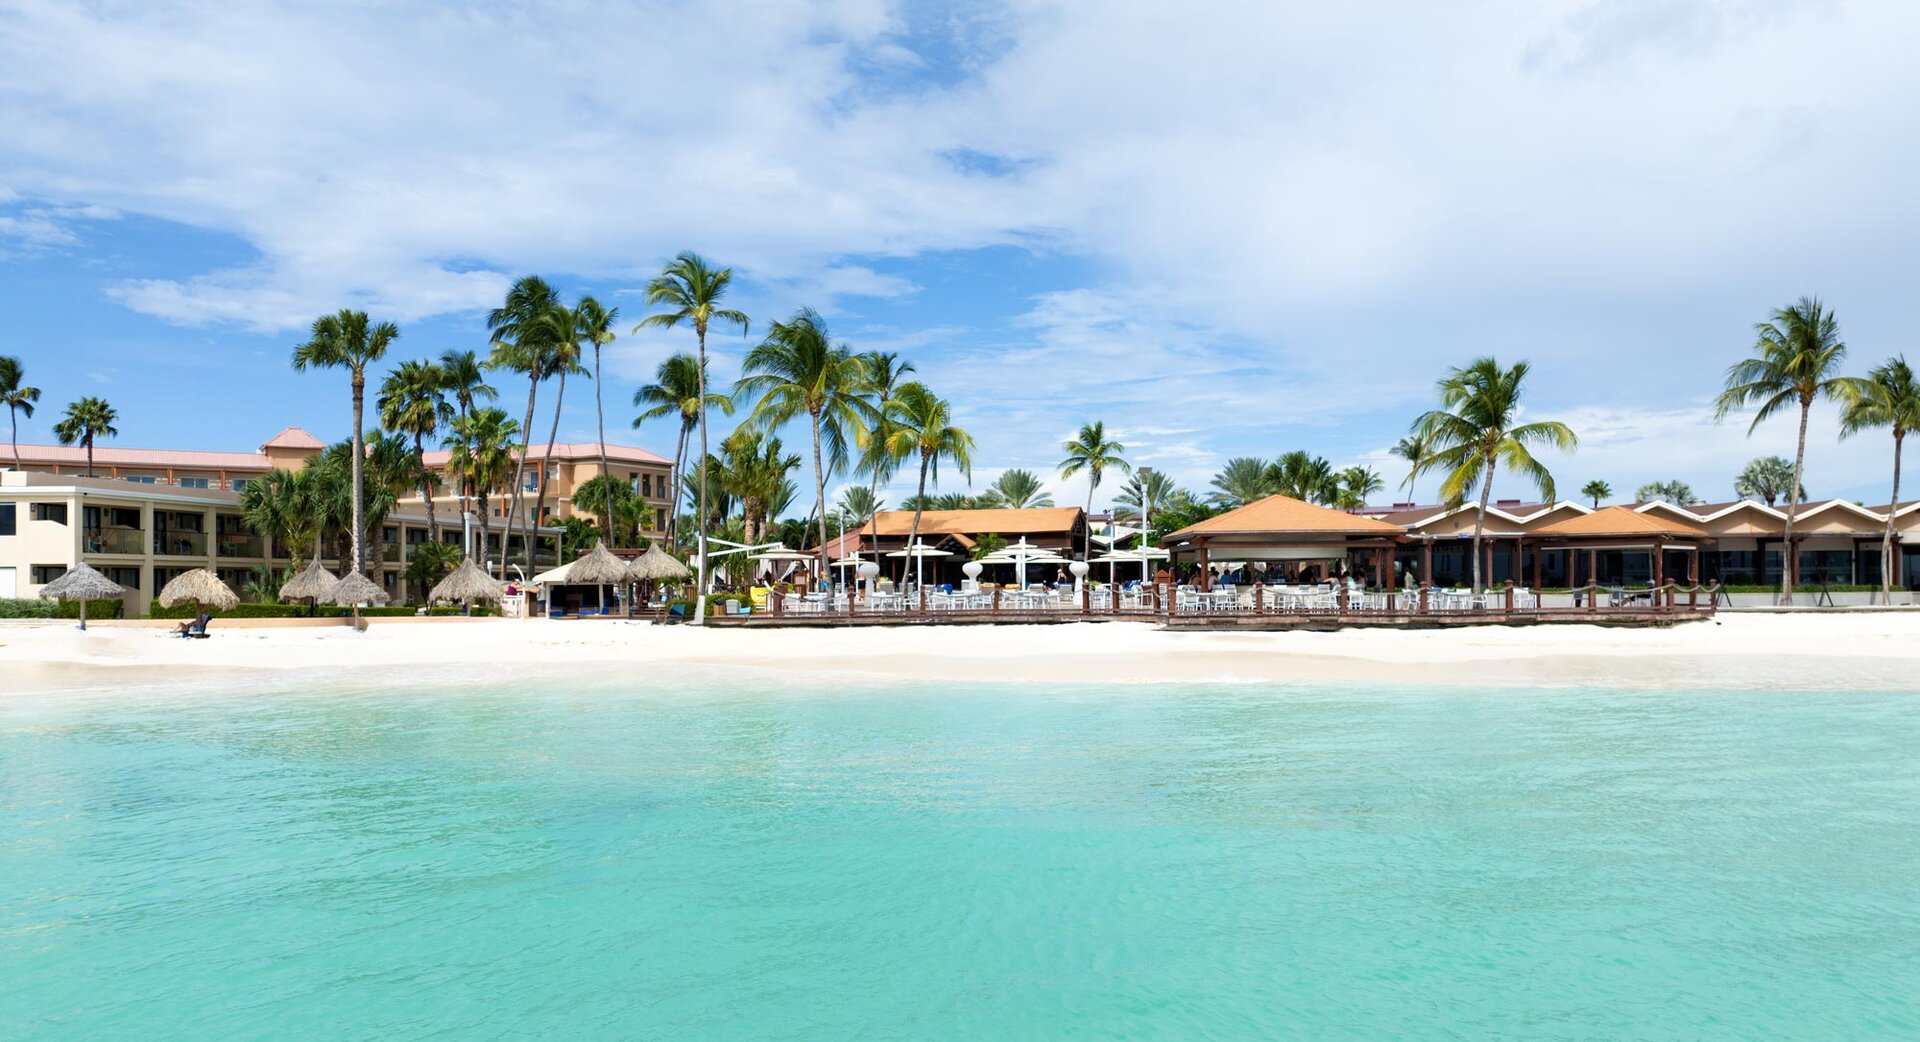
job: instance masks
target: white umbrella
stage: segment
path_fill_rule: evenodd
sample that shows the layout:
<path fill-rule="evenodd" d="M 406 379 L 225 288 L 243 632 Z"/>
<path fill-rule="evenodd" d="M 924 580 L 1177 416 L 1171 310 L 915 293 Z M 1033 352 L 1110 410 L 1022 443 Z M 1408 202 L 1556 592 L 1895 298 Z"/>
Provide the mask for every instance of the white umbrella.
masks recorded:
<path fill-rule="evenodd" d="M 1004 546 L 985 559 L 985 563 L 1011 563 L 1016 565 L 1019 585 L 1023 590 L 1026 585 L 1026 566 L 1030 563 L 1066 563 L 1066 559 L 1058 555 L 1054 550 L 1032 544 L 1023 536 L 1019 542 Z"/>
<path fill-rule="evenodd" d="M 911 557 L 915 559 L 916 585 L 923 585 L 923 562 L 925 557 L 938 557 L 953 556 L 952 552 L 938 549 L 930 546 L 921 541 L 903 549 L 886 553 L 887 557 Z"/>
<path fill-rule="evenodd" d="M 1164 560 L 1170 557 L 1170 553 L 1166 550 L 1154 547 L 1147 547 L 1139 550 L 1126 551 L 1116 550 L 1092 559 L 1096 562 L 1110 564 L 1110 582 L 1115 580 L 1115 572 L 1119 563 L 1140 563 L 1143 567 L 1142 581 L 1147 580 L 1146 565 L 1148 560 Z"/>

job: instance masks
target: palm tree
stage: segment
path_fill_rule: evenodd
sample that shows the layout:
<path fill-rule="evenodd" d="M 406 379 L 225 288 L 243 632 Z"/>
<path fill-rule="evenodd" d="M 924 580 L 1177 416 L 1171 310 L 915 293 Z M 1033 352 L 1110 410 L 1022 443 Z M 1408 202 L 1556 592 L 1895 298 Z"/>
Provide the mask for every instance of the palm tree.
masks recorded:
<path fill-rule="evenodd" d="M 633 331 L 646 327 L 673 328 L 685 322 L 693 326 L 698 340 L 695 401 L 705 402 L 707 369 L 706 336 L 712 322 L 737 325 L 744 337 L 750 325 L 744 312 L 718 307 L 731 283 L 732 269 L 714 269 L 697 254 L 686 250 L 664 267 L 662 273 L 649 283 L 646 293 L 647 304 L 668 309 L 648 316 Z M 706 467 L 710 454 L 705 409 L 699 409 L 700 456 L 701 460 L 698 481 L 698 550 L 696 624 L 704 623 L 708 568 L 705 527 L 708 487 Z"/>
<path fill-rule="evenodd" d="M 1814 297 L 1804 297 L 1790 307 L 1775 310 L 1771 321 L 1756 325 L 1755 356 L 1741 360 L 1728 369 L 1724 389 L 1716 401 L 1716 420 L 1754 403 L 1760 403 L 1749 428 L 1749 435 L 1775 413 L 1796 403 L 1799 408 L 1799 426 L 1791 489 L 1788 494 L 1783 539 L 1787 567 L 1783 568 L 1782 605 L 1791 605 L 1798 555 L 1793 538 L 1803 471 L 1807 428 L 1812 404 L 1818 397 L 1842 402 L 1858 390 L 1859 380 L 1836 375 L 1848 349 L 1840 337 L 1834 313 Z"/>
<path fill-rule="evenodd" d="M 1329 461 L 1302 450 L 1295 450 L 1281 455 L 1268 469 L 1268 483 L 1275 492 L 1308 502 L 1329 503 L 1337 498 L 1337 483 L 1335 473 Z"/>
<path fill-rule="evenodd" d="M 1383 490 L 1384 482 L 1373 469 L 1363 466 L 1351 466 L 1337 473 L 1334 480 L 1334 505 L 1341 509 L 1352 511 L 1364 508 L 1371 497 Z"/>
<path fill-rule="evenodd" d="M 456 418 L 444 446 L 450 450 L 449 469 L 477 499 L 481 528 L 478 556 L 483 565 L 486 561 L 489 524 L 488 500 L 490 492 L 501 485 L 514 470 L 516 461 L 513 448 L 522 431 L 504 410 L 494 407 L 476 408 L 466 416 Z"/>
<path fill-rule="evenodd" d="M 890 446 L 893 432 L 891 414 L 887 406 L 906 375 L 917 371 L 912 362 L 902 362 L 896 352 L 871 351 L 865 354 L 868 372 L 867 397 L 871 422 L 858 432 L 857 439 L 860 454 L 856 470 L 868 477 L 868 498 L 874 505 L 862 518 L 872 526 L 870 541 L 877 545 L 878 533 L 879 485 L 892 477 L 903 457 L 895 455 Z"/>
<path fill-rule="evenodd" d="M 1185 491 L 1177 488 L 1172 478 L 1160 470 L 1148 470 L 1143 481 L 1140 471 L 1135 471 L 1116 499 L 1115 521 L 1133 522 L 1140 519 L 1143 503 L 1149 516 L 1157 515 L 1174 503 L 1180 497 L 1188 495 Z"/>
<path fill-rule="evenodd" d="M 662 361 L 657 369 L 654 383 L 642 386 L 633 394 L 632 405 L 646 407 L 631 423 L 637 429 L 646 420 L 678 415 L 680 422 L 676 443 L 673 473 L 682 484 L 686 483 L 685 460 L 689 439 L 696 426 L 700 424 L 706 408 L 718 408 L 726 415 L 732 416 L 734 407 L 731 397 L 716 393 L 705 393 L 701 364 L 693 354 L 677 353 Z M 670 514 L 667 536 L 669 543 L 677 545 L 680 497 L 675 495 Z M 692 486 L 697 500 L 698 483 Z"/>
<path fill-rule="evenodd" d="M 860 429 L 862 422 L 871 419 L 871 407 L 865 397 L 868 379 L 867 359 L 833 343 L 822 318 L 811 309 L 802 309 L 786 322 L 773 323 L 766 338 L 746 355 L 735 395 L 759 396 L 749 421 L 770 428 L 805 415 L 811 428 L 818 534 L 819 577 L 828 577 L 825 482 L 830 471 L 836 473 L 846 464 L 848 435 Z"/>
<path fill-rule="evenodd" d="M 1229 460 L 1210 482 L 1214 491 L 1208 495 L 1210 499 L 1224 507 L 1238 507 L 1273 495 L 1273 475 L 1266 461 L 1253 457 L 1237 457 Z"/>
<path fill-rule="evenodd" d="M 351 440 L 352 556 L 351 571 L 362 571 L 364 564 L 364 548 L 361 542 L 364 518 L 364 502 L 362 485 L 363 445 L 362 435 L 366 367 L 381 359 L 390 345 L 400 334 L 393 323 L 371 324 L 365 312 L 344 309 L 335 314 L 319 318 L 313 324 L 309 341 L 295 348 L 292 361 L 297 372 L 312 368 L 346 368 L 350 373 L 352 416 Z"/>
<path fill-rule="evenodd" d="M 1065 479 L 1085 470 L 1089 483 L 1086 513 L 1091 514 L 1094 496 L 1107 468 L 1111 467 L 1130 474 L 1131 468 L 1121 455 L 1125 450 L 1123 445 L 1107 437 L 1102 420 L 1083 425 L 1076 437 L 1062 446 L 1067 454 L 1059 465 L 1059 474 Z M 1083 561 L 1091 557 L 1091 525 L 1083 534 Z"/>
<path fill-rule="evenodd" d="M 1402 492 L 1411 493 L 1422 463 L 1430 448 L 1420 436 L 1414 434 L 1403 438 L 1389 450 L 1389 454 L 1406 461 L 1409 467 L 1408 474 L 1399 487 Z"/>
<path fill-rule="evenodd" d="M 384 554 L 377 550 L 377 535 L 384 521 L 405 493 L 417 487 L 424 478 L 419 456 L 401 436 L 376 429 L 363 437 L 364 448 L 360 458 L 362 487 L 358 490 L 362 504 L 358 531 L 361 547 L 376 547 L 366 552 L 368 576 L 378 581 L 385 571 Z M 352 440 L 334 444 L 322 453 L 319 465 L 336 471 L 332 486 L 339 495 L 349 495 L 352 488 Z M 350 520 L 353 516 L 350 502 L 345 510 Z"/>
<path fill-rule="evenodd" d="M 450 349 L 443 353 L 437 364 L 443 379 L 443 391 L 451 396 L 457 407 L 457 419 L 463 419 L 472 413 L 478 400 L 491 401 L 497 400 L 497 389 L 486 383 L 487 364 L 473 351 Z M 458 484 L 463 514 L 468 508 L 468 500 L 473 493 L 463 480 Z"/>
<path fill-rule="evenodd" d="M 239 498 L 243 522 L 268 542 L 268 554 L 275 542 L 286 547 L 295 574 L 302 569 L 309 551 L 318 552 L 320 513 L 312 501 L 317 468 L 307 467 L 298 471 L 276 468 L 248 483 Z"/>
<path fill-rule="evenodd" d="M 525 467 L 530 450 L 531 429 L 539 385 L 555 372 L 553 336 L 556 327 L 552 313 L 560 307 L 558 294 L 539 276 L 524 276 L 510 287 L 502 307 L 490 311 L 487 324 L 493 339 L 488 367 L 520 373 L 528 378 L 529 394 L 525 415 L 518 427 L 522 442 L 512 481 L 510 504 L 502 547 L 502 578 L 505 574 L 506 553 L 514 530 L 520 519 Z M 527 540 L 529 560 L 534 539 L 530 528 Z M 551 462 L 543 460 L 543 470 Z"/>
<path fill-rule="evenodd" d="M 113 425 L 117 419 L 117 411 L 102 398 L 89 396 L 69 404 L 62 419 L 53 428 L 57 439 L 64 445 L 80 444 L 85 447 L 87 458 L 87 477 L 93 477 L 93 450 L 97 438 L 117 436 L 118 431 Z"/>
<path fill-rule="evenodd" d="M 1896 356 L 1871 370 L 1865 380 L 1850 393 L 1842 414 L 1841 438 L 1845 438 L 1866 429 L 1889 428 L 1893 439 L 1893 472 L 1891 496 L 1886 516 L 1882 547 L 1882 590 L 1884 603 L 1891 604 L 1892 574 L 1894 570 L 1894 514 L 1898 507 L 1901 455 L 1905 435 L 1920 426 L 1920 382 L 1903 356 Z"/>
<path fill-rule="evenodd" d="M 1502 466 L 1529 479 L 1547 502 L 1556 498 L 1551 472 L 1532 455 L 1532 447 L 1543 446 L 1571 452 L 1578 445 L 1575 433 L 1563 423 L 1548 420 L 1517 425 L 1530 366 L 1525 360 L 1505 369 L 1489 356 L 1448 372 L 1438 383 L 1443 409 L 1426 412 L 1414 422 L 1413 431 L 1427 443 L 1430 451 L 1418 470 L 1442 470 L 1445 475 L 1439 492 L 1451 507 L 1463 503 L 1471 485 L 1479 485 L 1478 509 L 1471 543 L 1473 588 L 1476 592 L 1484 590 L 1482 547 L 1485 513 L 1495 471 Z"/>
<path fill-rule="evenodd" d="M 1650 482 L 1642 485 L 1636 490 L 1635 497 L 1637 501 L 1645 503 L 1659 501 L 1681 506 L 1689 505 L 1700 501 L 1688 483 L 1676 479 Z"/>
<path fill-rule="evenodd" d="M 381 424 L 386 429 L 412 437 L 414 457 L 419 461 L 418 491 L 427 513 L 429 541 L 439 541 L 434 499 L 431 488 L 433 473 L 424 466 L 424 443 L 454 418 L 453 406 L 447 401 L 445 373 L 434 363 L 427 361 L 404 361 L 384 379 L 376 402 Z"/>
<path fill-rule="evenodd" d="M 1581 495 L 1589 497 L 1593 508 L 1597 510 L 1602 499 L 1609 497 L 1614 493 L 1610 484 L 1603 480 L 1596 479 L 1588 482 L 1580 491 Z"/>
<path fill-rule="evenodd" d="M 608 461 L 605 436 L 601 368 L 602 347 L 616 338 L 611 325 L 617 320 L 619 308 L 605 309 L 593 296 L 583 296 L 574 309 L 575 329 L 578 336 L 592 345 L 594 358 L 593 375 L 596 385 L 595 399 L 599 454 L 599 474 L 604 476 L 608 475 Z M 614 506 L 611 485 L 604 485 L 602 498 L 603 538 L 612 542 L 614 520 L 613 515 Z M 580 500 L 576 491 L 576 504 Z"/>
<path fill-rule="evenodd" d="M 577 310 L 560 305 L 556 302 L 537 324 L 545 328 L 539 337 L 548 347 L 546 358 L 550 366 L 549 373 L 558 378 L 549 438 L 536 483 L 536 501 L 530 513 L 528 536 L 524 544 L 525 569 L 532 572 L 538 526 L 546 517 L 545 496 L 550 481 L 558 468 L 553 458 L 563 406 L 567 375 L 587 372 L 579 363 L 581 356 L 582 324 Z"/>
<path fill-rule="evenodd" d="M 1044 490 L 1040 479 L 1033 472 L 1022 469 L 1011 469 L 1006 471 L 987 488 L 985 495 L 988 501 L 999 507 L 1017 509 L 1052 507 L 1054 502 L 1050 494 Z"/>
<path fill-rule="evenodd" d="M 1733 486 L 1736 495 L 1742 498 L 1760 500 L 1771 508 L 1780 497 L 1788 495 L 1795 484 L 1793 463 L 1781 456 L 1764 456 L 1751 459 L 1734 481 Z M 1803 481 L 1799 486 L 1797 501 L 1805 502 L 1809 498 Z"/>
<path fill-rule="evenodd" d="M 969 433 L 953 424 L 951 406 L 919 382 L 909 382 L 900 386 L 888 405 L 895 425 L 889 437 L 891 452 L 901 459 L 917 454 L 919 461 L 919 479 L 907 546 L 911 547 L 917 542 L 919 524 L 925 503 L 927 482 L 930 475 L 937 479 L 938 463 L 943 458 L 950 460 L 969 478 L 974 440 Z"/>
<path fill-rule="evenodd" d="M 781 439 L 748 423 L 743 425 L 722 442 L 723 467 L 722 482 L 740 506 L 747 543 L 757 543 L 766 531 L 769 520 L 778 514 L 792 498 L 792 484 L 787 476 L 801 465 L 799 456 L 785 452 Z"/>
<path fill-rule="evenodd" d="M 40 388 L 23 385 L 24 367 L 17 357 L 0 356 L 0 404 L 4 404 L 9 410 L 12 429 L 12 447 L 15 470 L 22 468 L 17 437 L 17 420 L 22 413 L 29 419 L 33 416 L 35 404 L 40 399 Z"/>
<path fill-rule="evenodd" d="M 857 527 L 865 524 L 883 508 L 883 502 L 877 497 L 869 486 L 849 485 L 842 492 L 835 506 L 835 512 L 843 515 Z"/>

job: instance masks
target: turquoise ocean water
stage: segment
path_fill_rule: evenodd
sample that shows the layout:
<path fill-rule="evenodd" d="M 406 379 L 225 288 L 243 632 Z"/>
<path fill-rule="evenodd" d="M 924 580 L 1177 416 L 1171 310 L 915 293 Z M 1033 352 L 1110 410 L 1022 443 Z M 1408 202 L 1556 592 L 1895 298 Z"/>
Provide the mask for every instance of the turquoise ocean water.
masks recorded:
<path fill-rule="evenodd" d="M 1702 692 L 1406 690 L 1354 686 L 783 691 L 737 683 L 694 694 L 595 689 L 268 689 L 111 699 L 15 693 L 0 699 L 0 1039 L 1866 1039 L 1920 1037 L 1920 703 L 1906 695 Z"/>

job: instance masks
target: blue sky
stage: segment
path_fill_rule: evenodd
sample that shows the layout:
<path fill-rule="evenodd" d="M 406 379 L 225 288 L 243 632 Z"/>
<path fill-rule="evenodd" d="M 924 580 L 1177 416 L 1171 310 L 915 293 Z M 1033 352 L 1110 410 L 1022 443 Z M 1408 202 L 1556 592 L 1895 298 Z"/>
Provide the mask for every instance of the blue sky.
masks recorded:
<path fill-rule="evenodd" d="M 1105 419 L 1135 456 L 1199 488 L 1225 458 L 1306 449 L 1401 476 L 1386 454 L 1446 368 L 1483 353 L 1535 363 L 1531 417 L 1568 420 L 1584 445 L 1553 465 L 1565 493 L 1598 476 L 1624 493 L 1646 479 L 1679 478 L 1717 499 L 1750 455 L 1792 450 L 1789 422 L 1747 439 L 1744 422 L 1712 425 L 1707 401 L 1768 310 L 1813 292 L 1837 308 L 1859 370 L 1912 344 L 1920 73 L 1905 51 L 1920 34 L 1920 9 L 1896 2 L 1639 0 L 1455 5 L 1226 5 L 989 3 L 953 8 L 862 0 L 767 4 L 464 3 L 403 11 L 282 4 L 59 4 L 21 0 L 0 13 L 0 101 L 9 131 L 0 158 L 0 352 L 21 356 L 48 403 L 21 436 L 42 441 L 63 402 L 98 393 L 120 408 L 123 444 L 246 449 L 288 422 L 344 436 L 344 378 L 291 372 L 286 359 L 314 316 L 349 305 L 402 325 L 397 359 L 486 346 L 481 317 L 515 275 L 535 272 L 638 316 L 637 285 L 681 248 L 733 265 L 755 328 L 811 304 L 850 346 L 904 351 L 982 442 L 975 487 L 1012 465 L 1051 473 L 1061 443 L 1084 419 Z M 1814 420 L 1808 483 L 1815 494 L 1882 499 L 1891 457 L 1881 437 L 1837 444 L 1828 414 Z M 618 340 L 607 355 L 610 434 L 670 454 L 670 430 L 626 432 L 631 390 L 688 337 L 654 332 Z M 572 383 L 561 438 L 591 438 L 592 400 Z M 716 373 L 729 378 L 748 340 L 716 342 Z M 1054 482 L 1062 501 L 1083 501 L 1084 484 Z"/>

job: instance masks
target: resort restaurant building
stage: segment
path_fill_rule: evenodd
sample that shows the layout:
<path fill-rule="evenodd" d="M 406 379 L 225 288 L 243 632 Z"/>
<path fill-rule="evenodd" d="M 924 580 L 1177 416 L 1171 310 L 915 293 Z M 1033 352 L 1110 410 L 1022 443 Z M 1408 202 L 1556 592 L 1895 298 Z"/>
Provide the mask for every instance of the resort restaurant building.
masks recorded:
<path fill-rule="evenodd" d="M 1629 540 L 1652 529 L 1645 525 L 1602 534 L 1582 547 L 1571 544 L 1565 531 L 1546 532 L 1552 526 L 1597 513 L 1586 504 L 1501 502 L 1488 507 L 1482 533 L 1483 573 L 1493 584 L 1511 580 L 1520 586 L 1554 588 L 1585 585 L 1591 569 L 1600 585 L 1633 586 L 1654 582 L 1655 562 L 1644 547 L 1604 546 L 1604 539 Z M 1678 523 L 1666 534 L 1675 541 L 1694 540 L 1699 547 L 1685 552 L 1671 545 L 1659 565 L 1663 575 L 1680 582 L 1695 568 L 1701 583 L 1778 585 L 1785 562 L 1785 510 L 1753 501 L 1682 507 L 1658 501 L 1611 508 Z M 1889 507 L 1867 507 L 1838 500 L 1802 505 L 1796 519 L 1797 584 L 1879 584 L 1880 540 Z M 1416 507 L 1400 504 L 1366 511 L 1368 515 L 1403 526 L 1409 539 L 1397 552 L 1397 570 L 1410 570 L 1440 586 L 1462 586 L 1470 581 L 1471 538 L 1478 505 Z M 1896 531 L 1896 586 L 1920 589 L 1920 502 L 1894 508 Z"/>
<path fill-rule="evenodd" d="M 1169 534 L 1161 540 L 1176 576 L 1191 568 L 1196 584 L 1207 590 L 1219 581 L 1283 583 L 1324 581 L 1335 574 L 1348 574 L 1374 586 L 1393 582 L 1394 558 L 1407 536 L 1403 527 L 1358 513 L 1328 508 L 1277 494 L 1233 509 Z"/>
<path fill-rule="evenodd" d="M 1067 558 L 1079 558 L 1087 533 L 1086 513 L 1076 506 L 1016 509 L 926 510 L 919 515 L 918 540 L 933 550 L 943 551 L 945 556 L 926 556 L 923 567 L 927 583 L 959 583 L 963 563 L 997 546 L 1024 541 Z M 827 555 L 836 561 L 854 553 L 880 564 L 883 576 L 899 579 L 915 574 L 913 557 L 889 555 L 906 549 L 915 519 L 913 511 L 880 511 L 866 524 L 828 540 Z M 983 582 L 1012 582 L 1016 574 L 1007 566 L 993 566 L 981 576 Z M 1028 582 L 1043 582 L 1052 578 L 1057 565 L 1034 565 L 1028 569 Z"/>
<path fill-rule="evenodd" d="M 0 597 L 31 597 L 78 562 L 86 562 L 130 590 L 125 600 L 129 614 L 143 613 L 149 600 L 179 572 L 206 567 L 239 590 L 257 569 L 284 569 L 292 561 L 286 546 L 272 545 L 244 524 L 239 501 L 248 484 L 275 468 L 298 470 L 320 454 L 325 444 L 299 428 L 288 428 L 250 453 L 95 447 L 93 477 L 87 477 L 85 451 L 67 446 L 21 445 L 22 469 L 0 469 Z M 397 601 L 418 601 L 422 592 L 407 589 L 402 577 L 411 548 L 434 538 L 459 545 L 464 534 L 458 495 L 440 495 L 434 500 L 438 533 L 429 533 L 424 502 L 407 495 L 383 521 L 368 550 L 368 574 Z M 600 471 L 597 446 L 559 445 L 548 462 L 542 445 L 533 447 L 533 461 L 554 468 L 545 505 L 536 510 L 529 501 L 527 516 L 545 518 L 534 534 L 535 565 L 557 563 L 561 517 L 592 512 L 572 509 L 571 490 Z M 663 525 L 672 500 L 670 464 L 645 450 L 609 445 L 609 470 L 634 484 L 655 507 L 656 525 Z M 505 540 L 509 491 L 497 489 L 490 497 L 486 557 L 495 568 L 522 560 L 526 536 L 520 531 Z M 321 560 L 338 571 L 337 548 L 324 546 Z M 428 465 L 445 468 L 446 453 L 427 453 Z M 479 538 L 483 520 L 475 516 L 475 538 Z"/>

